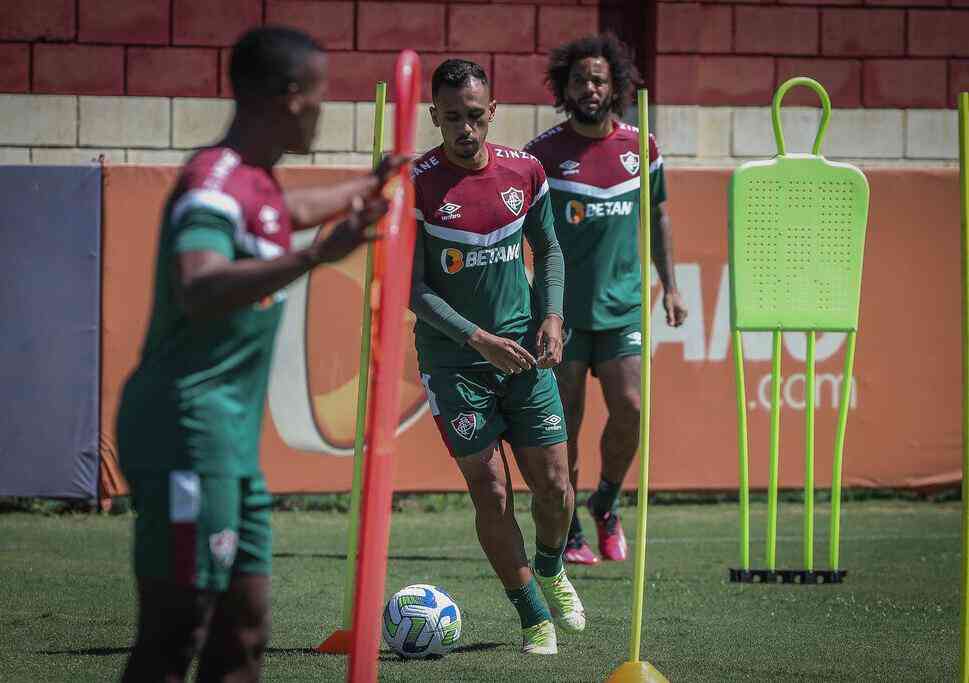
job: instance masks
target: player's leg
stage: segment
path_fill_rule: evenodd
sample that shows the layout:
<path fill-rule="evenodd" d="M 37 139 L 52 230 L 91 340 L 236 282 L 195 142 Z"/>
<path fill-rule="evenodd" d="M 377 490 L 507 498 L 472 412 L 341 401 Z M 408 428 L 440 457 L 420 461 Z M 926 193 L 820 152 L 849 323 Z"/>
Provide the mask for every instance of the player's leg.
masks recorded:
<path fill-rule="evenodd" d="M 554 369 L 563 405 L 568 436 L 567 449 L 570 481 L 573 491 L 577 491 L 578 467 L 578 437 L 584 413 L 586 382 L 589 367 L 588 363 L 576 360 L 564 362 Z M 577 506 L 574 505 L 564 557 L 566 562 L 582 564 L 597 564 L 600 560 L 592 551 L 585 539 L 578 515 Z"/>
<path fill-rule="evenodd" d="M 526 653 L 553 654 L 557 652 L 555 633 L 550 620 L 551 616 L 542 598 L 528 563 L 523 537 L 514 515 L 513 496 L 507 463 L 493 442 L 488 448 L 471 455 L 456 457 L 456 461 L 467 483 L 475 509 L 475 525 L 480 544 L 512 603 L 518 612 L 523 630 L 523 649 Z"/>
<path fill-rule="evenodd" d="M 601 478 L 597 488 L 588 501 L 589 510 L 596 523 L 599 540 L 599 549 L 604 559 L 620 561 L 626 559 L 627 547 L 618 511 L 618 500 L 622 483 L 635 457 L 639 444 L 640 392 L 640 358 L 638 354 L 621 356 L 604 361 L 596 366 L 609 416 L 600 441 L 602 464 Z"/>
<path fill-rule="evenodd" d="M 557 625 L 571 631 L 581 631 L 585 626 L 584 608 L 565 573 L 563 555 L 574 508 L 574 491 L 570 482 L 563 410 L 554 376 L 550 371 L 537 369 L 511 378 L 500 405 L 509 425 L 506 435 L 511 444 L 521 473 L 532 493 L 532 513 L 536 528 L 536 553 L 534 563 L 536 578 L 545 596 Z"/>
<path fill-rule="evenodd" d="M 513 497 L 507 463 L 496 446 L 497 440 L 506 427 L 505 418 L 497 411 L 496 372 L 473 372 L 434 371 L 421 376 L 432 414 L 443 440 L 465 479 L 475 508 L 475 525 L 480 544 L 520 618 L 523 634 L 523 649 L 526 653 L 553 654 L 557 652 L 555 633 L 550 614 L 529 566 L 521 531 L 514 516 Z"/>
<path fill-rule="evenodd" d="M 578 440 L 584 412 L 586 388 L 586 381 L 592 358 L 592 333 L 579 330 L 570 329 L 566 331 L 562 362 L 554 369 L 564 410 L 568 435 L 568 453 L 571 485 L 576 493 L 579 468 L 579 455 Z M 574 508 L 564 557 L 566 562 L 582 564 L 597 564 L 600 560 L 592 551 L 585 539 L 577 509 Z"/>
<path fill-rule="evenodd" d="M 205 499 L 204 478 L 192 471 L 179 470 L 167 472 L 126 472 L 137 512 L 134 539 L 134 562 L 139 594 L 139 614 L 136 641 L 122 677 L 123 681 L 182 681 L 193 659 L 204 645 L 219 592 L 225 588 L 215 581 L 209 569 L 210 558 L 206 522 L 209 505 Z M 237 513 L 225 523 L 232 525 Z"/>
<path fill-rule="evenodd" d="M 241 503 L 237 550 L 231 566 L 232 576 L 227 589 L 217 603 L 209 631 L 209 636 L 200 658 L 199 681 L 257 681 L 260 677 L 264 653 L 270 636 L 270 585 L 272 545 L 270 515 L 271 497 L 262 476 L 240 479 Z"/>
<path fill-rule="evenodd" d="M 138 596 L 139 608 L 136 640 L 128 659 L 121 680 L 125 683 L 139 683 L 145 681 L 159 681 L 174 683 L 183 681 L 194 657 L 201 649 L 205 641 L 217 597 L 216 593 L 201 591 L 160 579 L 140 578 L 138 582 Z"/>
<path fill-rule="evenodd" d="M 230 680 L 240 682 L 254 682 L 260 679 L 263 657 L 269 639 L 270 625 L 270 576 L 238 574 L 232 577 L 228 590 L 220 596 L 210 625 L 209 636 L 200 657 L 198 682 Z"/>

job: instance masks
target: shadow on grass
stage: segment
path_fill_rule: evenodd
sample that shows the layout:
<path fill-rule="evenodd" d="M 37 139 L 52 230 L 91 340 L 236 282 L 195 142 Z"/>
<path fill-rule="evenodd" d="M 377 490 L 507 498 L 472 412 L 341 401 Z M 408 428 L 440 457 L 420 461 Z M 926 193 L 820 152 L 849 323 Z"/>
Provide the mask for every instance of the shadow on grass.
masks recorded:
<path fill-rule="evenodd" d="M 504 647 L 507 643 L 489 642 L 480 642 L 457 647 L 447 656 L 459 655 L 459 654 L 476 652 L 493 650 L 499 648 Z M 422 661 L 422 659 L 406 659 L 390 652 L 382 652 L 379 658 L 381 662 L 395 662 L 403 664 Z M 441 659 L 444 657 L 432 656 L 423 659 Z"/>
<path fill-rule="evenodd" d="M 440 555 L 431 556 L 429 555 L 410 555 L 390 554 L 387 559 L 398 561 L 443 562 L 482 562 L 487 561 L 483 558 L 479 557 L 459 557 Z M 274 559 L 321 559 L 346 560 L 346 555 L 341 553 L 304 553 L 280 552 L 272 554 Z"/>
<path fill-rule="evenodd" d="M 89 648 L 69 650 L 45 650 L 35 651 L 39 654 L 52 655 L 98 656 L 110 656 L 130 653 L 133 648 L 129 647 L 111 647 Z"/>

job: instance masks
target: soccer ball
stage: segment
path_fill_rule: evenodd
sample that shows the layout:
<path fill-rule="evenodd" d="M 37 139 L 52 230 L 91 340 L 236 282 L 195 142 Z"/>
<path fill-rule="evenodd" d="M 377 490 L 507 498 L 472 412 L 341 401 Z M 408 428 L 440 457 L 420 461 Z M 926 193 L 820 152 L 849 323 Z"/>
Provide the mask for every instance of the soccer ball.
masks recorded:
<path fill-rule="evenodd" d="M 405 658 L 422 658 L 430 656 L 443 656 L 453 649 L 460 637 L 462 621 L 459 609 L 449 595 L 440 588 L 425 584 L 415 584 L 401 589 L 390 598 L 383 612 L 382 631 L 384 640 L 391 650 Z"/>

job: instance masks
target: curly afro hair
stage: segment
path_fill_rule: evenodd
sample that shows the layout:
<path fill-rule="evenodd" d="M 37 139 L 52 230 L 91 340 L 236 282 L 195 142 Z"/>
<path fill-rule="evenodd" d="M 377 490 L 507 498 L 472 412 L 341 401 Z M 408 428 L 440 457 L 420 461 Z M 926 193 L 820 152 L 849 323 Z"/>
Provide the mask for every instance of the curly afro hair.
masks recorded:
<path fill-rule="evenodd" d="M 556 110 L 572 113 L 566 97 L 566 90 L 572 66 L 575 62 L 591 57 L 602 57 L 608 62 L 614 87 L 610 110 L 620 116 L 633 100 L 635 88 L 642 80 L 629 48 L 612 33 L 605 33 L 580 38 L 554 49 L 551 53 L 545 81 L 554 95 Z"/>

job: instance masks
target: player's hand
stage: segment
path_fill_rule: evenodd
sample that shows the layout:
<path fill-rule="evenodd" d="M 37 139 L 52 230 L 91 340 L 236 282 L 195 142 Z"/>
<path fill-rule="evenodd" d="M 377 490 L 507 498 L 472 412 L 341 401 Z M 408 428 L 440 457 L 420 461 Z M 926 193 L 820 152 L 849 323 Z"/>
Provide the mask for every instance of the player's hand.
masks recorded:
<path fill-rule="evenodd" d="M 536 342 L 538 356 L 537 365 L 541 368 L 551 368 L 561 363 L 563 348 L 563 321 L 558 315 L 550 315 L 545 318 L 537 333 Z"/>
<path fill-rule="evenodd" d="M 663 303 L 666 314 L 666 320 L 668 325 L 674 327 L 679 327 L 684 323 L 688 315 L 688 311 L 677 290 L 664 292 Z"/>
<path fill-rule="evenodd" d="M 387 155 L 381 161 L 377 168 L 373 172 L 377 182 L 377 188 L 376 193 L 380 193 L 389 180 L 396 176 L 399 169 L 411 161 L 411 157 L 404 155 Z"/>
<path fill-rule="evenodd" d="M 338 261 L 350 254 L 361 244 L 378 239 L 380 235 L 375 224 L 388 210 L 388 202 L 381 197 L 373 197 L 365 200 L 360 198 L 355 199 L 350 212 L 345 219 L 336 224 L 333 229 L 325 233 L 321 229 L 313 245 L 314 255 L 318 263 Z"/>
<path fill-rule="evenodd" d="M 501 371 L 510 374 L 517 374 L 533 368 L 537 363 L 536 359 L 524 348 L 512 340 L 494 335 L 478 328 L 472 335 L 468 341 L 469 345 L 480 353 L 484 358 Z"/>

